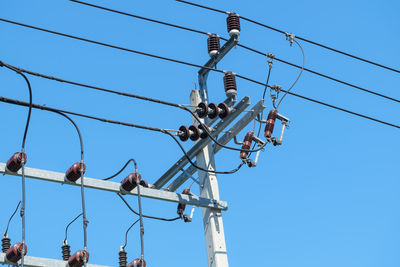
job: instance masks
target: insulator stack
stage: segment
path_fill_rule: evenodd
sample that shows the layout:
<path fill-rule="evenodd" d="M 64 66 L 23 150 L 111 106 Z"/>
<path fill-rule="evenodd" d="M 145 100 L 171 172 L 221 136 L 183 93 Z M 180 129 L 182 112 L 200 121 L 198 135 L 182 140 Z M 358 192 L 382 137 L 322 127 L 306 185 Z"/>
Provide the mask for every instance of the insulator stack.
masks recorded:
<path fill-rule="evenodd" d="M 130 263 L 129 264 L 127 267 L 142 267 L 142 260 L 138 258 L 136 259 Z M 143 266 L 146 267 L 146 262 L 147 261 L 143 260 Z"/>
<path fill-rule="evenodd" d="M 76 253 L 71 256 L 68 260 L 68 266 L 71 267 L 80 267 L 84 266 L 84 259 L 86 253 L 86 262 L 90 261 L 89 260 L 89 252 L 85 252 L 82 250 L 78 250 Z"/>
<path fill-rule="evenodd" d="M 263 135 L 267 138 L 270 138 L 272 135 L 274 129 L 275 119 L 276 121 L 278 111 L 275 109 L 274 109 L 270 111 L 267 118 L 267 122 L 265 128 L 265 135 Z"/>
<path fill-rule="evenodd" d="M 134 173 L 130 173 L 126 178 L 121 181 L 121 188 L 126 191 L 130 192 L 131 191 L 136 187 L 138 182 L 140 183 L 141 181 L 141 175 L 139 174 Z"/>
<path fill-rule="evenodd" d="M 22 253 L 20 252 L 24 251 L 24 255 L 28 254 L 27 253 L 27 246 L 22 244 L 23 243 L 17 243 L 12 246 L 5 252 L 6 254 L 6 259 L 11 262 L 13 263 L 17 263 L 22 257 Z"/>
<path fill-rule="evenodd" d="M 181 216 L 182 216 L 184 211 L 186 207 L 186 204 L 179 203 L 177 209 L 177 214 Z M 189 195 L 190 193 L 190 189 L 184 189 L 182 193 L 183 194 Z"/>
<path fill-rule="evenodd" d="M 247 150 L 249 150 L 251 146 L 254 133 L 255 132 L 248 132 L 245 137 L 243 142 L 242 149 Z M 246 159 L 249 152 L 241 150 L 243 151 L 240 152 L 240 158 L 242 159 Z"/>
<path fill-rule="evenodd" d="M 231 14 L 230 12 L 227 18 L 227 29 L 230 36 L 239 36 L 240 32 L 240 18 L 238 14 L 232 12 Z"/>
<path fill-rule="evenodd" d="M 6 166 L 7 170 L 11 172 L 18 172 L 19 168 L 20 170 L 22 166 L 22 158 L 24 158 L 24 164 L 26 163 L 27 159 L 27 157 L 25 153 L 17 152 L 7 161 Z"/>
<path fill-rule="evenodd" d="M 207 104 L 203 102 L 202 102 L 198 104 L 198 106 L 196 112 L 199 117 L 200 118 L 204 118 L 208 116 L 210 119 L 214 119 L 218 116 L 222 119 L 227 117 L 230 113 L 231 109 L 223 102 L 217 105 L 214 103 Z M 185 129 L 181 130 L 184 131 Z"/>
<path fill-rule="evenodd" d="M 83 162 L 82 169 L 82 174 L 81 171 L 81 163 L 75 163 L 66 171 L 65 178 L 67 180 L 70 182 L 75 182 L 84 175 L 86 168 L 86 166 Z"/>
<path fill-rule="evenodd" d="M 2 239 L 2 252 L 4 253 L 8 252 L 7 251 L 11 246 L 11 239 L 7 237 L 9 236 L 5 235 L 4 235 Z"/>
<path fill-rule="evenodd" d="M 218 35 L 214 34 L 210 34 L 207 40 L 207 45 L 209 56 L 211 57 L 218 53 L 218 52 L 220 48 L 220 39 Z"/>
<path fill-rule="evenodd" d="M 71 252 L 70 247 L 65 239 L 63 242 L 62 248 L 61 246 L 62 250 L 62 257 L 64 261 L 68 261 L 71 255 Z"/>
<path fill-rule="evenodd" d="M 126 267 L 127 265 L 127 253 L 121 245 L 121 247 L 119 253 L 119 267 Z"/>
<path fill-rule="evenodd" d="M 230 71 L 226 72 L 223 79 L 225 92 L 227 97 L 230 98 L 236 98 L 237 94 L 236 75 Z"/>

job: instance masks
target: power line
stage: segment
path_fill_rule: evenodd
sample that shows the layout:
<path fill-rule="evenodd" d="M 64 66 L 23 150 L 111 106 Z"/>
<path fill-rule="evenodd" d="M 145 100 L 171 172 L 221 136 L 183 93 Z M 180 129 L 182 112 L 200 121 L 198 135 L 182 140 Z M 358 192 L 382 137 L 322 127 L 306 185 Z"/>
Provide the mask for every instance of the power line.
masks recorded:
<path fill-rule="evenodd" d="M 371 61 L 348 53 L 328 46 L 313 41 L 300 36 L 296 36 L 297 39 L 301 40 L 306 42 L 323 48 L 355 59 L 361 61 L 398 73 L 400 73 L 400 70 L 399 70 Z M 287 32 L 267 25 L 251 19 L 243 16 L 240 16 L 242 19 L 257 25 L 261 26 L 280 33 L 285 35 L 288 33 Z M 220 10 L 202 5 L 182 0 L 177 0 L 175 1 L 179 2 L 194 6 L 209 10 L 220 13 L 227 14 L 231 13 L 231 12 Z"/>
<path fill-rule="evenodd" d="M 49 30 L 40 28 L 33 26 L 20 23 L 0 18 L 0 22 L 1 21 L 26 27 L 59 35 L 67 37 L 84 41 L 101 45 L 142 55 L 160 59 L 181 64 L 187 65 L 195 67 L 207 69 L 217 72 L 223 73 L 227 71 L 205 67 L 199 65 L 170 58 L 168 58 L 156 55 L 138 51 L 117 46 L 103 43 L 83 38 L 70 35 Z M 400 128 L 400 126 L 386 122 L 358 113 L 348 110 L 314 99 L 291 92 L 287 93 L 291 95 L 312 102 L 332 108 L 338 110 L 370 120 L 396 128 Z M 246 80 L 253 83 L 258 84 L 264 87 L 266 85 L 263 83 L 239 74 L 234 74 L 239 78 Z M 281 89 L 282 92 L 287 92 L 285 89 Z M 141 128 L 140 126 L 135 128 Z M 161 129 L 155 130 L 157 131 Z M 269 85 L 266 86 L 270 87 Z"/>
<path fill-rule="evenodd" d="M 342 84 L 377 96 L 393 101 L 400 103 L 400 100 L 381 94 L 344 81 L 332 77 L 318 72 L 304 67 L 305 66 L 299 66 L 290 62 L 281 59 L 277 57 L 271 53 L 265 53 L 242 44 L 238 43 L 237 46 L 242 48 L 253 52 L 276 60 L 287 65 L 301 69 L 311 73 L 331 80 Z M 209 36 L 210 33 L 191 28 L 186 27 L 162 21 L 144 17 L 140 16 L 134 14 L 116 10 L 101 6 L 76 0 L 70 0 L 70 1 L 92 7 L 111 12 L 123 15 L 164 25 L 171 27 L 180 29 L 201 34 Z M 228 39 L 221 37 L 219 37 L 221 40 L 228 41 Z"/>

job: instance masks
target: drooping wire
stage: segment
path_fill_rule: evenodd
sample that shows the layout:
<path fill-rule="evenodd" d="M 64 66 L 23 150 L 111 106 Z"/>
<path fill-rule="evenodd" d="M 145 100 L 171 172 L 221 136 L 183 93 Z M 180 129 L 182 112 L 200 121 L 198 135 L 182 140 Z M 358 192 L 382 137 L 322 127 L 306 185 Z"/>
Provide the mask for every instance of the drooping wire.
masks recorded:
<path fill-rule="evenodd" d="M 130 230 L 140 219 L 137 219 L 134 223 L 133 222 L 127 230 L 125 234 L 125 242 L 123 246 L 123 249 L 125 249 L 127 245 L 127 237 Z"/>
<path fill-rule="evenodd" d="M 395 72 L 400 73 L 400 70 L 395 69 L 363 58 L 344 52 L 316 42 L 310 40 L 303 37 L 297 36 L 295 37 L 298 38 L 298 39 L 309 43 L 326 49 L 335 52 L 352 58 L 367 63 L 386 69 Z M 179 2 L 194 6 L 209 10 L 216 12 L 225 14 L 229 14 L 231 12 L 220 10 L 202 5 L 182 0 L 177 0 L 175 1 Z M 240 16 L 240 18 L 247 21 L 252 23 L 269 29 L 278 32 L 282 34 L 288 33 L 284 31 L 267 25 L 251 19 L 243 16 Z"/>
<path fill-rule="evenodd" d="M 303 69 L 308 72 L 331 80 L 356 89 L 393 101 L 400 103 L 400 100 L 378 93 L 361 87 L 332 77 L 318 72 L 310 69 L 305 68 L 281 59 L 276 57 L 270 53 L 265 53 L 239 43 L 235 45 L 240 47 L 252 52 L 265 56 L 270 57 L 271 59 L 275 58 L 276 60 L 280 62 L 296 68 Z M 209 36 L 210 33 L 170 23 L 140 16 L 133 14 L 120 11 L 88 3 L 80 1 L 74 0 L 70 0 L 70 1 L 107 11 L 136 18 L 176 28 L 205 35 Z M 228 39 L 221 37 L 219 37 L 221 40 L 228 41 Z M 226 12 L 220 11 L 223 13 L 228 13 Z M 287 34 L 282 31 L 281 33 Z"/>
<path fill-rule="evenodd" d="M 106 178 L 101 179 L 103 180 L 109 180 L 117 176 L 127 167 L 129 163 L 134 161 L 134 159 L 129 159 L 125 164 L 118 172 L 111 176 Z"/>
<path fill-rule="evenodd" d="M 4 234 L 5 237 L 8 233 L 9 226 L 12 219 L 18 210 L 19 207 L 21 203 L 21 201 L 19 201 L 17 206 L 16 208 L 10 217 L 7 224 L 6 230 Z"/>
<path fill-rule="evenodd" d="M 181 218 L 179 217 L 177 217 L 169 219 L 160 217 L 145 215 L 143 214 L 142 216 L 145 218 L 153 219 L 163 221 L 169 221 L 167 222 L 175 221 Z M 119 193 L 116 194 L 122 199 L 122 200 L 128 208 L 131 211 L 135 214 L 139 216 L 139 213 L 134 210 L 129 204 L 123 196 Z"/>
<path fill-rule="evenodd" d="M 79 217 L 83 215 L 83 213 L 81 213 L 77 216 L 66 226 L 65 231 L 65 237 L 64 241 L 67 241 L 68 230 L 70 225 L 76 221 Z"/>

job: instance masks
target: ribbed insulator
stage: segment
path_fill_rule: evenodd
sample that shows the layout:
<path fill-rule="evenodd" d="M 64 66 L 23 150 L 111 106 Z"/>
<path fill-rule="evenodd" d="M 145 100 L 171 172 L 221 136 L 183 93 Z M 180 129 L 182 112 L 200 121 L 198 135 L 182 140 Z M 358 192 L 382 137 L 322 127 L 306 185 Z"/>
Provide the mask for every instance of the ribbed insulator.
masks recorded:
<path fill-rule="evenodd" d="M 227 97 L 236 97 L 237 93 L 237 89 L 236 82 L 235 74 L 229 71 L 230 72 L 226 72 L 224 78 L 223 77 L 225 91 Z"/>
<path fill-rule="evenodd" d="M 6 253 L 6 252 L 11 246 L 11 239 L 7 237 L 3 237 L 2 240 L 2 252 L 5 253 Z"/>
<path fill-rule="evenodd" d="M 227 29 L 230 36 L 237 35 L 239 35 L 240 31 L 240 19 L 238 14 L 234 13 L 230 13 L 227 18 Z"/>
<path fill-rule="evenodd" d="M 127 252 L 123 250 L 120 250 L 119 253 L 119 267 L 126 267 L 127 265 Z"/>
<path fill-rule="evenodd" d="M 71 253 L 70 247 L 69 245 L 64 243 L 62 247 L 61 246 L 62 250 L 62 257 L 64 261 L 68 261 L 68 260 L 71 255 L 70 253 Z"/>
<path fill-rule="evenodd" d="M 214 34 L 210 34 L 207 40 L 208 54 L 209 52 L 210 57 L 214 56 L 219 51 L 220 47 L 220 39 L 218 35 Z"/>

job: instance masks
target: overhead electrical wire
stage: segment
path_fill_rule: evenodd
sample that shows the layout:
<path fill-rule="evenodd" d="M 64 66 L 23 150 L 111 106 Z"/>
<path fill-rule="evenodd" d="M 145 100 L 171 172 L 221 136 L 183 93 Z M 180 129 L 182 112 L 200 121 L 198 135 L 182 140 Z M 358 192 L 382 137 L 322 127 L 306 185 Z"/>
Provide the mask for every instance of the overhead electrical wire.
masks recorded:
<path fill-rule="evenodd" d="M 18 210 L 19 207 L 21 203 L 21 201 L 19 201 L 17 206 L 16 208 L 10 217 L 7 224 L 6 231 L 4 233 L 4 237 L 6 237 L 8 233 L 9 226 L 12 219 Z"/>
<path fill-rule="evenodd" d="M 205 67 L 203 66 L 179 60 L 163 57 L 152 54 L 137 51 L 129 49 L 107 44 L 78 37 L 56 32 L 16 22 L 0 18 L 0 21 L 2 21 L 22 26 L 39 30 L 76 39 L 101 45 L 130 52 L 139 54 L 164 60 L 177 63 L 191 66 L 195 67 L 208 69 L 215 72 L 224 73 L 224 71 L 218 69 Z M 396 128 L 400 128 L 398 125 L 393 124 L 358 113 L 342 108 L 314 99 L 291 92 L 287 93 L 291 95 L 312 102 L 332 108 L 338 110 L 357 116 L 367 119 Z M 265 83 L 260 82 L 242 75 L 236 74 L 236 77 L 258 84 L 265 87 Z M 286 92 L 287 90 L 281 89 L 282 92 Z"/>
<path fill-rule="evenodd" d="M 398 73 L 400 73 L 400 70 L 377 63 L 351 54 L 331 47 L 322 44 L 305 38 L 300 36 L 296 36 L 296 38 L 303 41 L 320 47 L 352 58 L 367 63 Z M 226 14 L 230 14 L 232 12 L 217 9 L 198 4 L 192 2 L 181 0 L 177 0 L 175 1 L 179 2 L 194 6 L 209 10 L 220 13 Z M 240 18 L 247 21 L 252 23 L 286 35 L 288 33 L 284 31 L 267 25 L 246 17 L 240 15 Z"/>
<path fill-rule="evenodd" d="M 242 44 L 238 42 L 237 46 L 250 51 L 258 54 L 275 60 L 285 64 L 311 73 L 319 76 L 342 84 L 380 97 L 396 102 L 400 103 L 400 99 L 393 98 L 377 92 L 355 85 L 341 80 L 321 73 L 292 63 L 277 57 L 271 53 L 265 53 Z M 115 13 L 123 15 L 164 25 L 184 30 L 201 34 L 209 36 L 210 33 L 203 31 L 174 24 L 158 20 L 148 18 L 129 13 L 124 12 L 93 4 L 81 1 L 75 0 L 70 0 L 70 1 L 88 6 Z M 228 39 L 221 37 L 219 37 L 221 40 L 228 41 Z"/>
<path fill-rule="evenodd" d="M 130 230 L 140 219 L 137 219 L 134 223 L 133 222 L 127 230 L 125 234 L 125 242 L 123 246 L 122 246 L 124 250 L 126 248 L 127 244 L 127 237 Z"/>
<path fill-rule="evenodd" d="M 81 213 L 77 216 L 69 223 L 68 224 L 66 227 L 65 232 L 65 237 L 64 241 L 67 241 L 68 231 L 70 225 L 76 221 L 79 217 L 83 215 L 83 213 Z"/>
<path fill-rule="evenodd" d="M 103 180 L 109 180 L 117 176 L 127 167 L 130 162 L 134 162 L 134 159 L 132 158 L 128 160 L 125 164 L 118 172 L 113 175 L 106 178 L 101 179 Z"/>

